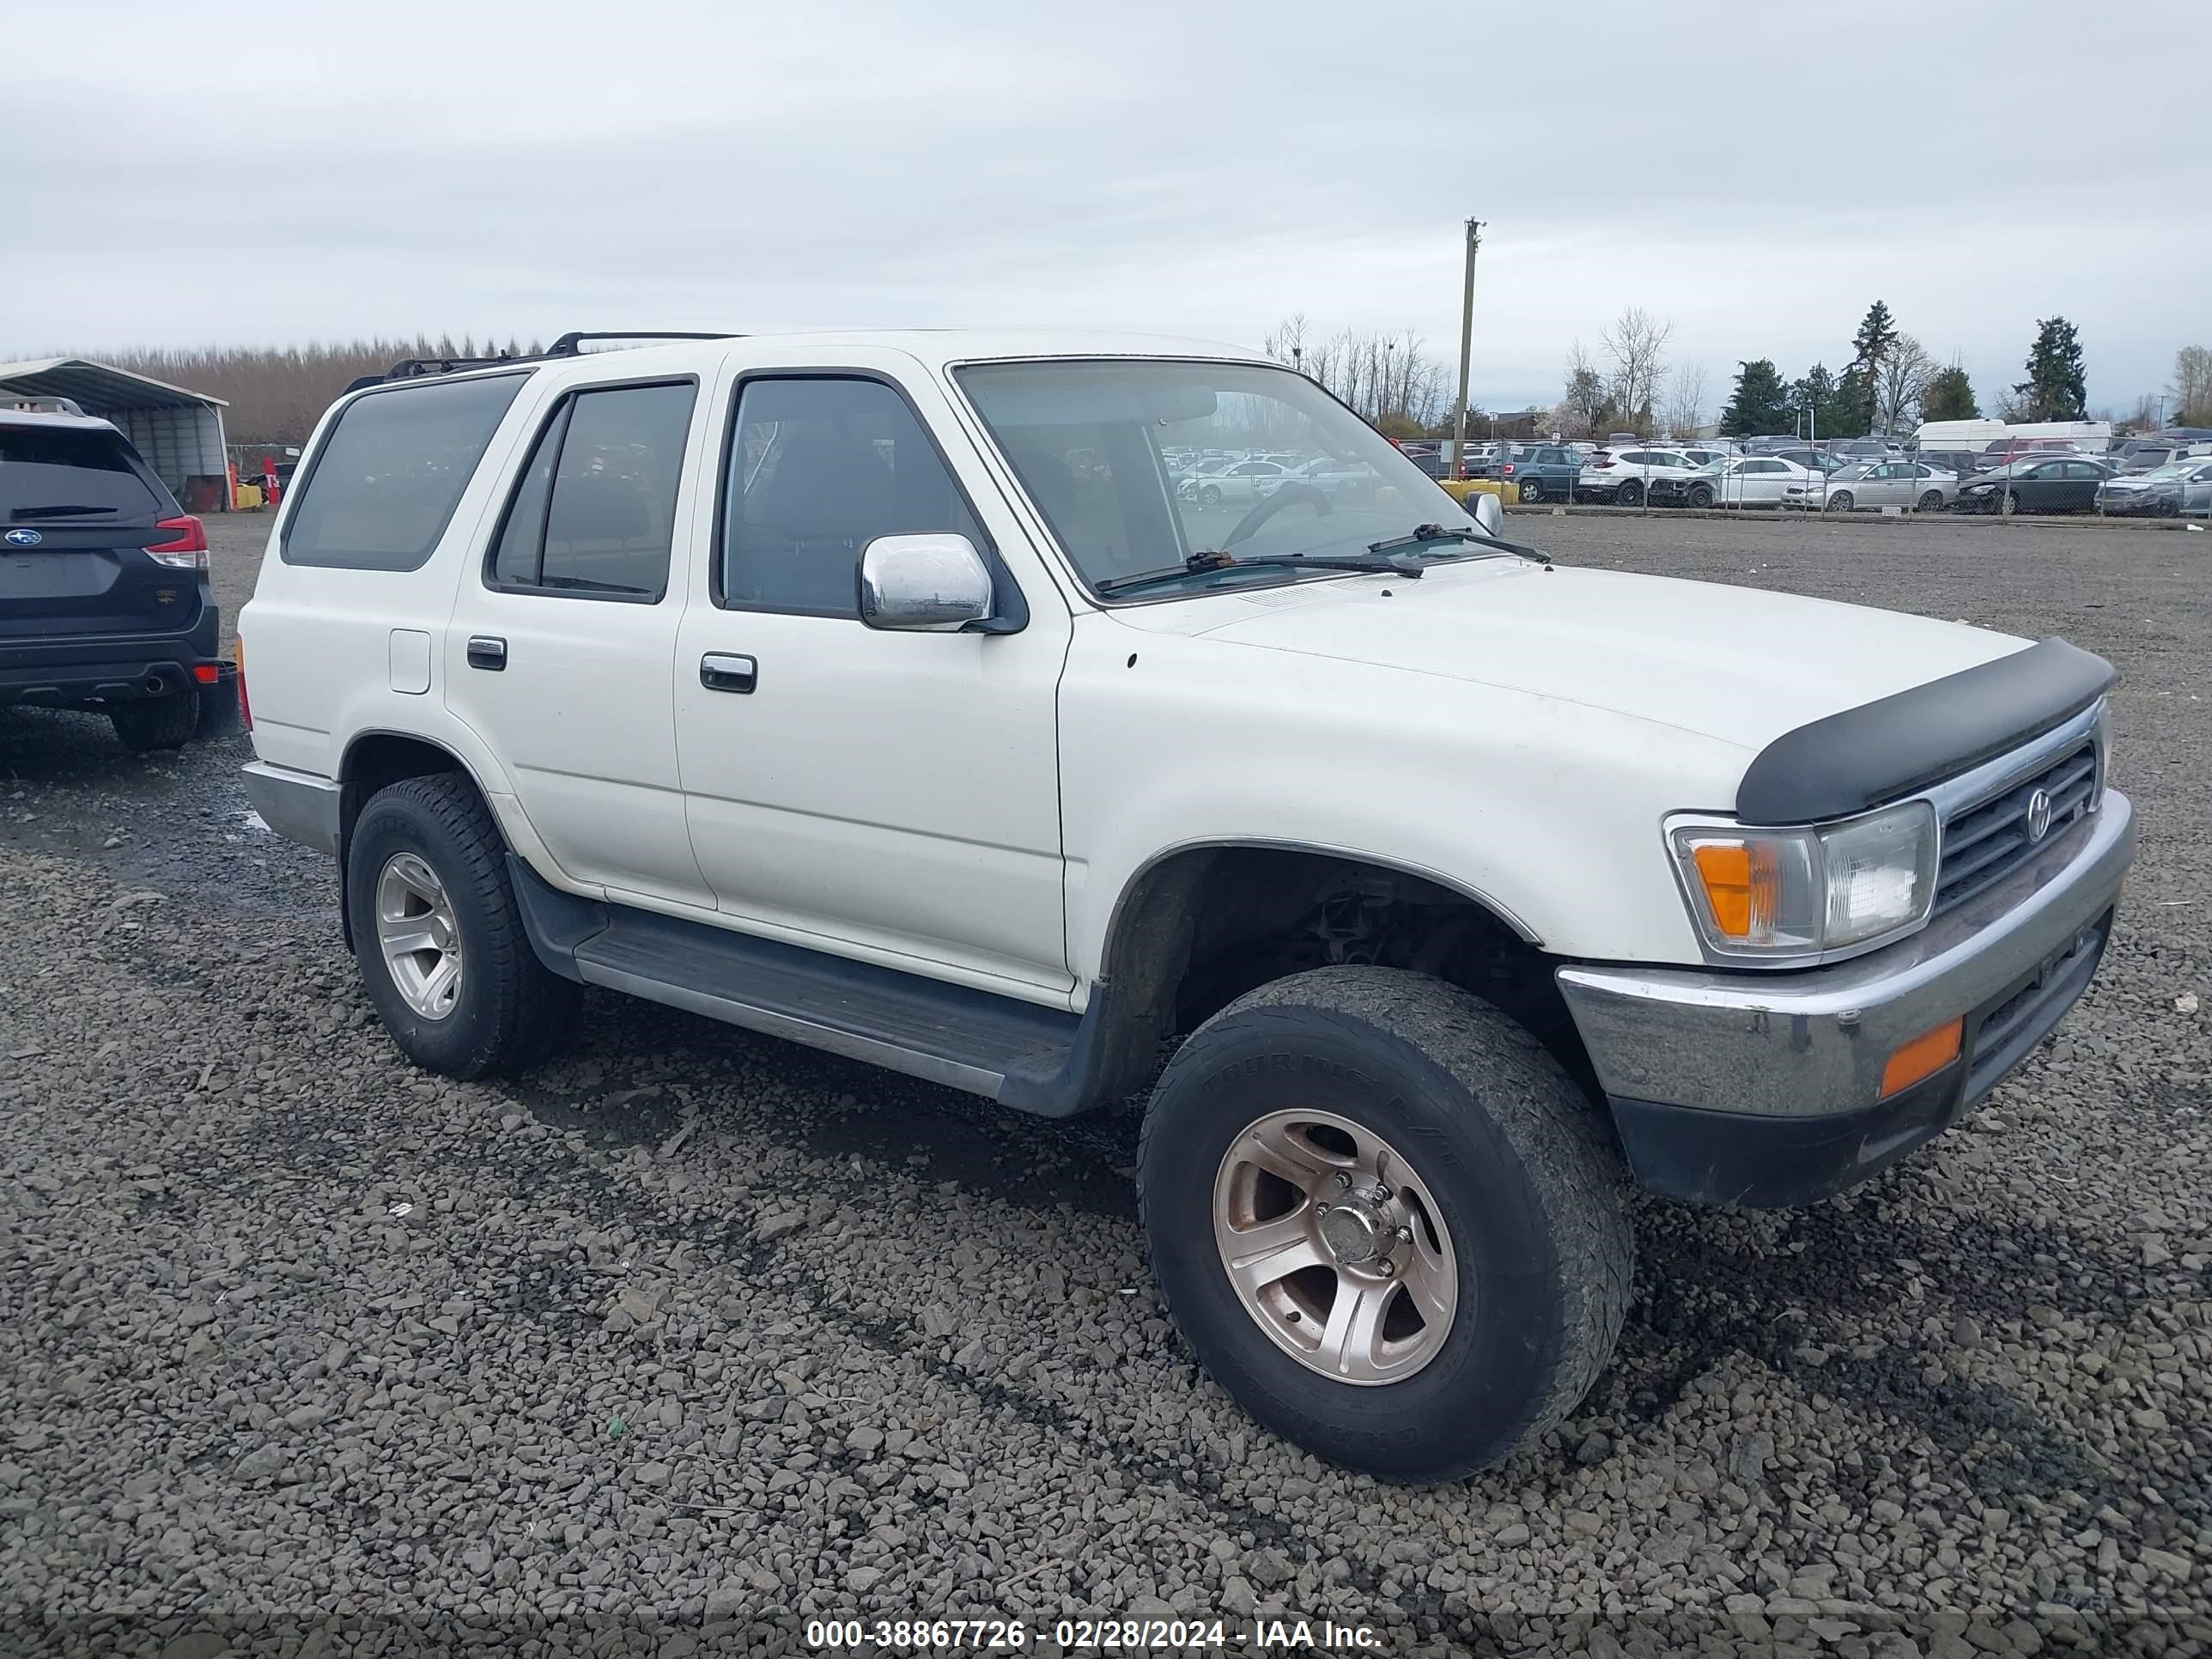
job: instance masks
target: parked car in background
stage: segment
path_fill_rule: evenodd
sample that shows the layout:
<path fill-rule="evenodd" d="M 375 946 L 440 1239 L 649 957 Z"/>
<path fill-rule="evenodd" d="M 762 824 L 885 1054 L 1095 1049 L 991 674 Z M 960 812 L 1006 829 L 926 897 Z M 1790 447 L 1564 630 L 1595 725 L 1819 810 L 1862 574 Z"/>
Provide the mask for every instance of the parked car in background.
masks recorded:
<path fill-rule="evenodd" d="M 1258 488 L 1267 495 L 1289 483 L 1300 483 L 1315 486 L 1331 497 L 1355 501 L 1370 501 L 1381 481 L 1379 472 L 1364 462 L 1324 456 L 1310 459 L 1287 469 L 1282 477 L 1271 483 L 1262 479 Z"/>
<path fill-rule="evenodd" d="M 16 704 L 78 710 L 106 715 L 124 747 L 139 751 L 173 748 L 217 729 L 225 706 L 235 708 L 235 670 L 218 659 L 220 619 L 209 576 L 209 544 L 200 519 L 186 514 L 125 434 L 104 418 L 0 409 L 0 708 Z"/>
<path fill-rule="evenodd" d="M 2105 464 L 2081 455 L 2063 455 L 2017 460 L 1968 481 L 1953 504 L 1957 510 L 1999 514 L 2060 514 L 2091 511 L 2096 507 L 2100 487 L 2115 476 Z"/>
<path fill-rule="evenodd" d="M 2165 518 L 2185 514 L 2193 516 L 2212 514 L 2212 455 L 2166 464 L 2148 471 L 2122 475 L 2109 478 L 2099 486 L 2096 504 L 2103 512 L 2124 514 L 2147 514 Z"/>
<path fill-rule="evenodd" d="M 1189 478 L 1177 487 L 1181 498 L 1209 507 L 1224 502 L 1248 504 L 1262 498 L 1287 477 L 1290 469 L 1275 461 L 1249 460 L 1234 462 L 1218 472 Z"/>
<path fill-rule="evenodd" d="M 1686 502 L 1690 486 L 1706 474 L 1678 451 L 1632 447 L 1613 451 L 1601 451 L 1581 470 L 1575 484 L 1576 497 L 1628 506 L 1641 505 L 1648 497 L 1651 501 Z"/>
<path fill-rule="evenodd" d="M 1904 452 L 1900 445 L 1881 439 L 1861 438 L 1838 441 L 1828 445 L 1829 453 L 1850 464 L 1870 464 L 1902 457 Z"/>
<path fill-rule="evenodd" d="M 1826 450 L 1806 445 L 1799 445 L 1771 453 L 1799 466 L 1824 475 L 1832 474 L 1851 464 L 1844 458 Z"/>
<path fill-rule="evenodd" d="M 1948 507 L 1957 496 L 1960 482 L 1955 474 L 1917 462 L 1899 460 L 1846 467 L 1827 477 L 1824 507 L 1833 511 L 1893 507 L 1934 512 Z"/>
<path fill-rule="evenodd" d="M 1528 445 L 1520 447 L 1500 465 L 1500 480 L 1517 485 L 1522 502 L 1569 500 L 1583 468 L 1583 457 L 1571 447 L 1559 445 Z"/>
<path fill-rule="evenodd" d="M 1921 464 L 1929 465 L 1939 471 L 1950 472 L 1962 481 L 1984 469 L 1983 458 L 1978 451 L 1951 450 L 1921 450 L 1914 459 Z"/>
<path fill-rule="evenodd" d="M 1735 457 L 1707 468 L 1705 476 L 1691 482 L 1685 491 L 1687 504 L 1699 507 L 1712 506 L 1771 507 L 1802 507 L 1819 498 L 1820 474 L 1797 464 L 1771 456 Z"/>
<path fill-rule="evenodd" d="M 2115 459 L 2118 470 L 2124 473 L 2146 472 L 2193 458 L 2208 452 L 2202 447 L 2193 447 L 2185 443 L 2135 443 Z"/>

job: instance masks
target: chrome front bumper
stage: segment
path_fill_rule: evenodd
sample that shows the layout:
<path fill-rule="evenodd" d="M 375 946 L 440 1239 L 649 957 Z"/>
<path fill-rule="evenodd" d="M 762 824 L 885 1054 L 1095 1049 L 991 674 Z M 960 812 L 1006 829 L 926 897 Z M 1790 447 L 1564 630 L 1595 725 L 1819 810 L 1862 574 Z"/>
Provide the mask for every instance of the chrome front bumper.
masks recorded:
<path fill-rule="evenodd" d="M 257 813 L 273 831 L 335 858 L 339 849 L 342 786 L 330 780 L 256 761 L 243 767 L 245 792 Z"/>
<path fill-rule="evenodd" d="M 1656 1188 L 1693 1199 L 1796 1203 L 1845 1187 L 1941 1129 L 2012 1069 L 2085 991 L 2100 957 L 2134 846 L 2133 811 L 2125 795 L 2107 789 L 2100 806 L 2012 875 L 1897 945 L 1835 965 L 1784 974 L 1630 967 L 1565 966 L 1556 975 L 1638 1176 Z M 1900 1046 L 1959 1016 L 1966 1020 L 1961 1055 L 1923 1083 L 1883 1100 L 1883 1070 Z M 1666 1156 L 1668 1136 L 1701 1143 L 1686 1167 Z M 1738 1169 L 1736 1148 L 1758 1168 Z"/>

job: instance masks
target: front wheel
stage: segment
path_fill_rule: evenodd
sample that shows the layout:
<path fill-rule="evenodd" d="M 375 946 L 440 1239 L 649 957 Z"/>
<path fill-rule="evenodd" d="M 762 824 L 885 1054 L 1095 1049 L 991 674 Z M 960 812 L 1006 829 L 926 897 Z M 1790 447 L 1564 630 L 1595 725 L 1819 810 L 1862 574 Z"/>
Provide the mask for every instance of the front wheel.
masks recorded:
<path fill-rule="evenodd" d="M 1219 504 L 1222 499 L 1222 493 L 1218 486 L 1206 485 L 1200 489 L 1199 498 L 1201 505 L 1211 507 Z"/>
<path fill-rule="evenodd" d="M 580 988 L 544 968 L 527 939 L 506 863 L 506 847 L 482 799 L 466 779 L 449 774 L 404 780 L 374 794 L 360 812 L 347 848 L 345 879 L 356 956 L 368 997 L 393 1041 L 418 1066 L 470 1079 L 517 1068 L 543 1057 L 574 1019 Z"/>
<path fill-rule="evenodd" d="M 1715 498 L 1711 487 L 1703 484 L 1692 486 L 1688 495 L 1689 504 L 1693 507 L 1701 508 L 1711 507 Z"/>
<path fill-rule="evenodd" d="M 2000 513 L 2004 515 L 2016 515 L 2023 513 L 2027 509 L 2015 492 L 2005 491 L 2000 495 Z"/>
<path fill-rule="evenodd" d="M 1573 1410 L 1607 1362 L 1626 1313 L 1633 1260 L 1620 1162 L 1592 1109 L 1543 1047 L 1502 1012 L 1442 981 L 1400 969 L 1329 967 L 1264 985 L 1215 1015 L 1184 1043 L 1162 1077 L 1146 1115 L 1138 1159 L 1139 1208 L 1167 1305 L 1200 1362 L 1248 1413 L 1317 1455 L 1389 1480 L 1452 1480 L 1506 1458 L 1557 1425 Z"/>
<path fill-rule="evenodd" d="M 1522 503 L 1540 504 L 1545 498 L 1545 487 L 1541 478 L 1528 478 L 1521 481 L 1518 486 L 1518 499 Z"/>

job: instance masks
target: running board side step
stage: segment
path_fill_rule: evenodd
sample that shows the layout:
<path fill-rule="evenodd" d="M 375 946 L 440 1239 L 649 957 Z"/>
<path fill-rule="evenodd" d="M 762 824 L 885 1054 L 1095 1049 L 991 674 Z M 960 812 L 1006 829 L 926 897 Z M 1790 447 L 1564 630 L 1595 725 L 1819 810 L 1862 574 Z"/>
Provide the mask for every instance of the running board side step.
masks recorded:
<path fill-rule="evenodd" d="M 1061 1115 L 1081 1108 L 1085 1018 L 982 991 L 650 911 L 574 897 L 553 889 L 511 854 L 509 871 L 532 946 L 549 969 L 574 978 L 1047 1115 Z"/>

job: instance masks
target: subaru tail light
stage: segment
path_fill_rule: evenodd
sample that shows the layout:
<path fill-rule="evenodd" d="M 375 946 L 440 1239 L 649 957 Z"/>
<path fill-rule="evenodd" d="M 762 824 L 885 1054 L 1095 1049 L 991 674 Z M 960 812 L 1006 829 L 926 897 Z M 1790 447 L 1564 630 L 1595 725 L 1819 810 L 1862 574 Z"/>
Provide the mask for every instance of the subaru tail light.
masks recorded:
<path fill-rule="evenodd" d="M 171 533 L 171 539 L 148 545 L 144 550 L 159 563 L 175 568 L 201 570 L 209 568 L 209 544 L 202 520 L 195 515 L 185 514 L 159 520 L 156 528 Z"/>

